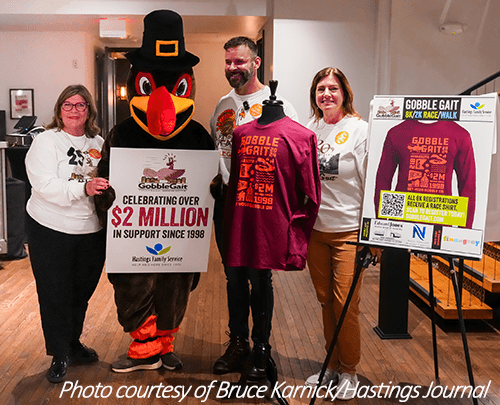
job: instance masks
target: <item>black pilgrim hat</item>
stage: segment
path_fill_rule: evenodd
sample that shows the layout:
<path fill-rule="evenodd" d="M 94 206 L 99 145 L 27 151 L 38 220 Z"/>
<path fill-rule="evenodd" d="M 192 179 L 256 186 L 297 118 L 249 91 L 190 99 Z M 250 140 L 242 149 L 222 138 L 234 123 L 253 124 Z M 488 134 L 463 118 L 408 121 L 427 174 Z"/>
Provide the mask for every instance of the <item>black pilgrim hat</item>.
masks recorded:
<path fill-rule="evenodd" d="M 198 57 L 186 51 L 183 32 L 183 22 L 181 16 L 175 12 L 170 10 L 155 10 L 144 17 L 144 27 L 142 47 L 126 54 L 133 67 L 139 70 L 154 71 L 169 71 L 186 70 L 196 65 L 199 61 Z"/>

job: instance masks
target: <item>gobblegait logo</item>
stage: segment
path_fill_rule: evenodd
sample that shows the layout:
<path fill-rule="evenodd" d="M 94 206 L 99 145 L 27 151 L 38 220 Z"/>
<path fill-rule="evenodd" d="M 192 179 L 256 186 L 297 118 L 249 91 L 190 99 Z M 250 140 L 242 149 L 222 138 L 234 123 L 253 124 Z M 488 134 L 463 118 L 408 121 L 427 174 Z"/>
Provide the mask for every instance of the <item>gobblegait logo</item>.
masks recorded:
<path fill-rule="evenodd" d="M 170 251 L 171 247 L 172 246 L 169 246 L 165 248 L 162 247 L 164 246 L 160 243 L 156 243 L 153 248 L 146 246 L 146 250 L 150 253 L 157 256 L 163 255 Z"/>
<path fill-rule="evenodd" d="M 140 183 L 138 185 L 138 189 L 142 190 L 146 189 L 151 190 L 166 191 L 183 190 L 187 191 L 186 177 L 182 177 L 186 170 L 173 168 L 176 161 L 176 156 L 169 152 L 163 159 L 166 163 L 166 167 L 157 170 L 150 168 L 144 168 Z"/>
<path fill-rule="evenodd" d="M 389 99 L 386 105 L 379 105 L 376 113 L 376 117 L 379 118 L 387 118 L 396 119 L 401 118 L 401 106 L 396 104 L 394 99 Z"/>

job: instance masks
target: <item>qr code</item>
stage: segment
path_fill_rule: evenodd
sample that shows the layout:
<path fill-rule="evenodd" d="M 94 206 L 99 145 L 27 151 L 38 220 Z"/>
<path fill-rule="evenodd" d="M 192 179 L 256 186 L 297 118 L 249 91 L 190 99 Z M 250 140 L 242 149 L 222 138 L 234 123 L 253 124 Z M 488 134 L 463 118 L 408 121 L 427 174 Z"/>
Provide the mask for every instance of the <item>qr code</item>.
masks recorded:
<path fill-rule="evenodd" d="M 381 217 L 404 218 L 404 210 L 406 194 L 382 193 L 382 198 L 381 202 L 380 215 Z"/>

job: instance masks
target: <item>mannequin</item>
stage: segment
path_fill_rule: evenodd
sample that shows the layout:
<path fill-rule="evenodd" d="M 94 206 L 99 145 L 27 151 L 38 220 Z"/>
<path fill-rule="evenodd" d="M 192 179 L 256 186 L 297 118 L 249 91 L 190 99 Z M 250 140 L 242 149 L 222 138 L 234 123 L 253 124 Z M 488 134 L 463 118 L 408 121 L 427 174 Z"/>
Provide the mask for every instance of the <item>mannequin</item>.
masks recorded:
<path fill-rule="evenodd" d="M 231 170 L 224 214 L 223 251 L 224 263 L 231 272 L 245 274 L 243 281 L 228 287 L 228 293 L 238 297 L 241 322 L 246 324 L 250 309 L 254 320 L 251 337 L 254 343 L 246 378 L 251 381 L 260 381 L 266 377 L 266 366 L 270 364 L 270 340 L 274 302 L 272 279 L 272 270 L 303 270 L 305 266 L 307 246 L 318 211 L 321 185 L 316 150 L 316 134 L 285 115 L 282 101 L 276 100 L 277 81 L 269 81 L 270 98 L 262 102 L 262 114 L 258 119 L 237 127 L 233 133 Z M 246 291 L 249 277 L 251 277 L 251 301 Z"/>
<path fill-rule="evenodd" d="M 263 103 L 262 113 L 257 122 L 261 125 L 266 125 L 276 121 L 285 117 L 286 116 L 283 109 L 283 103 L 281 100 L 277 100 L 276 92 L 278 81 L 274 80 L 269 80 L 269 86 L 271 91 L 271 95 L 269 100 L 264 100 Z"/>

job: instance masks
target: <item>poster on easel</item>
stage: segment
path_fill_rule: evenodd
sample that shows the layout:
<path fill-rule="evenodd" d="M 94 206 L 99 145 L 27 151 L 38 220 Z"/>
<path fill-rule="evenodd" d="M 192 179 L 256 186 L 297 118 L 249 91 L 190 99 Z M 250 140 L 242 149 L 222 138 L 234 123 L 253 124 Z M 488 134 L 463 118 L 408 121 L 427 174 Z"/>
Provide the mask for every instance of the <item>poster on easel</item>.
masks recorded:
<path fill-rule="evenodd" d="M 360 238 L 360 242 L 371 245 L 410 249 L 416 251 L 476 259 L 482 258 L 487 206 L 491 156 L 496 149 L 496 93 L 478 96 L 375 96 L 371 104 L 368 158 Z"/>
<path fill-rule="evenodd" d="M 214 200 L 209 191 L 209 183 L 217 173 L 218 163 L 218 151 L 154 149 L 110 148 L 110 183 L 115 190 L 116 198 L 108 212 L 106 266 L 106 273 L 132 273 L 207 272 L 211 237 Z"/>

